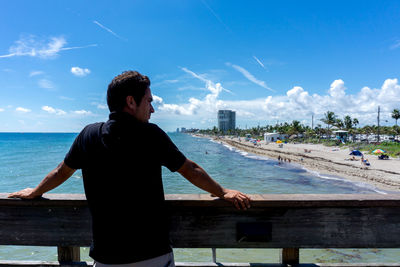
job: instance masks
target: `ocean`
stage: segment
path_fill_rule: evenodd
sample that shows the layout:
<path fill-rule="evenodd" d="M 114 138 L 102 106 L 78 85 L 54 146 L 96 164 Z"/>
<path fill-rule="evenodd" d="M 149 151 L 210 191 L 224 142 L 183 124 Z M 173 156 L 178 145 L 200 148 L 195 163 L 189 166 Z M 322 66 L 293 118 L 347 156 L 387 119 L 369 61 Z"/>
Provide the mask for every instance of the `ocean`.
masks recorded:
<path fill-rule="evenodd" d="M 176 145 L 186 156 L 200 165 L 217 181 L 225 187 L 239 190 L 249 194 L 349 194 L 388 193 L 367 184 L 351 182 L 342 178 L 306 170 L 301 166 L 291 163 L 278 163 L 277 159 L 270 159 L 241 151 L 234 148 L 206 138 L 201 138 L 179 133 L 170 133 L 169 135 Z M 77 134 L 73 133 L 0 133 L 0 192 L 4 193 L 17 191 L 26 187 L 34 187 L 42 180 L 44 176 L 61 162 Z M 385 262 L 392 263 L 400 261 L 400 250 L 396 249 L 301 249 L 301 262 Z M 256 262 L 275 263 L 279 261 L 279 249 L 217 249 L 217 262 Z M 52 261 L 57 260 L 57 249 L 46 247 L 12 246 L 0 246 L 0 260 L 35 260 Z M 177 194 L 206 193 L 193 185 L 176 173 L 171 173 L 167 168 L 163 168 L 163 181 L 166 194 Z M 175 249 L 175 261 L 211 261 L 212 256 L 211 249 Z M 59 188 L 54 189 L 51 193 L 76 193 L 83 194 L 82 173 L 78 171 Z M 81 260 L 92 261 L 88 254 L 88 248 L 81 248 Z"/>

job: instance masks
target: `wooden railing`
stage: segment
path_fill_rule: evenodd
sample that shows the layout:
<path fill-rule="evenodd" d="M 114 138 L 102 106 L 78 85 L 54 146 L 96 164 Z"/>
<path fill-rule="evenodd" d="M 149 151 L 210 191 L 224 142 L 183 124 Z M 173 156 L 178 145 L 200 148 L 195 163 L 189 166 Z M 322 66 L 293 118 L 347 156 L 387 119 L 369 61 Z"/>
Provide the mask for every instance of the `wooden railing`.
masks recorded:
<path fill-rule="evenodd" d="M 237 210 L 225 201 L 213 198 L 207 195 L 166 195 L 172 221 L 171 236 L 174 248 L 281 248 L 281 262 L 277 265 L 299 264 L 299 253 L 301 248 L 400 248 L 400 195 L 393 194 L 389 195 L 346 194 L 342 195 L 290 195 L 272 194 L 270 195 L 251 195 L 253 200 L 251 209 L 244 211 Z M 32 266 L 77 265 L 88 265 L 92 263 L 80 262 L 79 247 L 89 247 L 91 238 L 91 229 L 90 216 L 84 195 L 72 195 L 50 194 L 44 195 L 44 199 L 32 200 L 8 199 L 6 194 L 0 194 L 0 245 L 58 246 L 58 262 L 19 262 L 0 259 L 0 267 L 11 266 Z M 233 264 L 211 263 L 177 263 L 177 266 L 272 266 L 261 264 L 243 263 Z M 325 264 L 322 266 L 400 266 L 400 264 L 368 264 L 358 263 L 345 265 L 335 264 Z"/>

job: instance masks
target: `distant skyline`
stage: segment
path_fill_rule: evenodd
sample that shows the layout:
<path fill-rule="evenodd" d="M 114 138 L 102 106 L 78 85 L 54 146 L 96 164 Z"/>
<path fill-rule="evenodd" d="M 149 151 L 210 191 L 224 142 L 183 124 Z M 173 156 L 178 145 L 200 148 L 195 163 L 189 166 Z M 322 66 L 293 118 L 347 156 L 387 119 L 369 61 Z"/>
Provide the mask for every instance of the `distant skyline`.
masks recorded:
<path fill-rule="evenodd" d="M 314 125 L 323 124 L 320 120 L 329 109 L 342 118 L 347 115 L 360 120 L 360 125 L 377 124 L 377 109 L 381 107 L 381 125 L 395 125 L 390 113 L 394 109 L 400 109 L 400 1 L 280 1 L 198 0 L 144 1 L 27 1 L 2 1 L 0 56 L 0 131 L 25 132 L 78 132 L 88 123 L 107 120 L 106 88 L 112 78 L 125 70 L 137 70 L 151 79 L 155 111 L 150 121 L 157 124 L 166 131 L 174 131 L 180 127 L 205 129 L 218 126 L 217 113 L 219 109 L 236 110 L 236 126 L 241 128 L 299 120 L 302 124 L 311 126 L 311 119 L 314 115 Z"/>

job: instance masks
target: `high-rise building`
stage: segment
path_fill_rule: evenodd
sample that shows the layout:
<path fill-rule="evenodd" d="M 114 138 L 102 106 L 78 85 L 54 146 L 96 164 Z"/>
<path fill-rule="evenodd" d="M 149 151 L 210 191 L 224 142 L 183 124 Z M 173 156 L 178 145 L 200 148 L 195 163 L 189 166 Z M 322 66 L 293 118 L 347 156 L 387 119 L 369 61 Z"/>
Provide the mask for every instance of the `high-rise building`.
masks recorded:
<path fill-rule="evenodd" d="M 225 132 L 229 130 L 233 130 L 236 128 L 235 123 L 236 119 L 236 115 L 235 111 L 229 110 L 219 110 L 218 113 L 218 126 L 219 130 L 225 133 Z"/>

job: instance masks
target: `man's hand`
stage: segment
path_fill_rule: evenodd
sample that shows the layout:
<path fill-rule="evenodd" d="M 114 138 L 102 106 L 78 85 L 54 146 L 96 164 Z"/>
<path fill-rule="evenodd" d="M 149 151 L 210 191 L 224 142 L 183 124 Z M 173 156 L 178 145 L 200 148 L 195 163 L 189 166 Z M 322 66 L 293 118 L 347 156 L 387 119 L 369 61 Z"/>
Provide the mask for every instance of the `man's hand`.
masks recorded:
<path fill-rule="evenodd" d="M 241 209 L 245 210 L 249 208 L 250 208 L 250 203 L 251 199 L 245 194 L 240 192 L 240 191 L 228 189 L 224 189 L 224 193 L 223 198 L 224 199 L 228 201 L 233 203 L 237 209 Z"/>
<path fill-rule="evenodd" d="M 35 194 L 35 192 L 33 188 L 26 188 L 22 190 L 17 192 L 12 193 L 8 195 L 8 198 L 15 198 L 28 199 L 32 199 L 37 198 L 42 196 L 40 195 Z"/>

